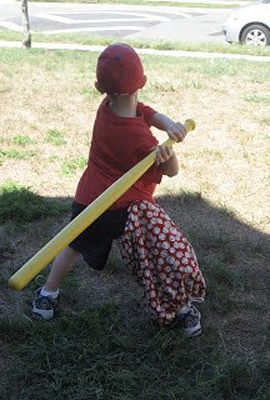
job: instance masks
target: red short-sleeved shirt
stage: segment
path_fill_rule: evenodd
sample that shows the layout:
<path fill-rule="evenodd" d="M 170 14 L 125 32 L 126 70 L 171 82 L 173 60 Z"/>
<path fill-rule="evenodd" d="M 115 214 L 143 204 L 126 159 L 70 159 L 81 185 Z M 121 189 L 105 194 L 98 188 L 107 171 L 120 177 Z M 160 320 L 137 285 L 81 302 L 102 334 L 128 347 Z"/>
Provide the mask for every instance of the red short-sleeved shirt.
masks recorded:
<path fill-rule="evenodd" d="M 158 142 L 151 132 L 149 121 L 156 111 L 142 103 L 138 103 L 137 108 L 137 116 L 134 118 L 125 118 L 114 115 L 109 107 L 109 100 L 104 100 L 101 104 L 98 110 L 94 127 L 89 157 L 88 165 L 81 178 L 78 185 L 75 197 L 75 201 L 84 205 L 88 205 L 126 172 L 150 153 L 152 147 L 156 146 Z M 154 164 L 136 183 L 113 204 L 110 208 L 115 209 L 126 207 L 133 201 L 146 199 L 154 203 L 153 194 L 156 184 L 160 182 L 162 177 L 162 169 Z"/>

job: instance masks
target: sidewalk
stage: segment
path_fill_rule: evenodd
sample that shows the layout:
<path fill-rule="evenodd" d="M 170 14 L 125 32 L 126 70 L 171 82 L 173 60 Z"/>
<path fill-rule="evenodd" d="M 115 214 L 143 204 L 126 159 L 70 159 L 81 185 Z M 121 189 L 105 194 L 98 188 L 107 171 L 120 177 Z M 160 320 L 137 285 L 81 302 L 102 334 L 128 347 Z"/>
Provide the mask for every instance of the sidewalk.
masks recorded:
<path fill-rule="evenodd" d="M 243 5 L 248 3 L 252 1 L 252 0 L 162 0 L 167 2 L 192 3 L 196 3 L 217 4 L 222 4 L 229 5 L 227 4 L 239 5 Z M 0 2 L 1 6 L 8 5 L 16 4 L 20 6 L 20 4 L 18 0 L 0 0 Z M 49 4 L 51 3 L 49 0 L 48 2 L 44 1 L 43 3 L 41 2 L 30 1 L 28 0 L 28 5 L 37 4 Z M 71 0 L 69 4 L 85 5 L 98 4 L 96 3 L 76 3 Z M 60 2 L 62 1 L 56 2 L 52 1 L 56 5 L 62 4 L 67 4 L 67 2 L 63 3 Z M 147 0 L 153 2 L 162 1 L 160 0 L 151 0 Z M 123 0 L 121 4 L 125 5 L 125 0 Z M 114 3 L 110 3 L 110 5 L 112 4 Z"/>
<path fill-rule="evenodd" d="M 169 50 L 142 49 L 135 49 L 140 54 L 147 54 L 163 56 L 170 57 L 180 57 L 203 58 L 223 58 L 233 60 L 243 60 L 261 62 L 270 62 L 270 57 L 266 56 L 253 56 L 249 55 L 227 54 L 217 53 L 197 52 L 191 51 Z M 81 45 L 76 44 L 54 43 L 32 43 L 32 48 L 54 50 L 58 49 L 67 50 L 89 51 L 96 52 L 100 52 L 107 46 Z M 0 47 L 5 48 L 22 48 L 21 42 L 7 41 L 0 41 Z"/>
<path fill-rule="evenodd" d="M 242 6 L 240 5 L 245 5 L 252 2 L 252 0 L 248 1 L 244 0 L 202 0 L 163 0 L 162 1 L 167 2 L 184 3 L 197 4 L 201 3 L 202 4 L 210 4 L 229 5 L 237 5 Z M 155 2 L 160 1 L 162 0 L 148 0 L 154 3 Z M 123 0 L 123 2 L 124 4 L 124 0 Z"/>

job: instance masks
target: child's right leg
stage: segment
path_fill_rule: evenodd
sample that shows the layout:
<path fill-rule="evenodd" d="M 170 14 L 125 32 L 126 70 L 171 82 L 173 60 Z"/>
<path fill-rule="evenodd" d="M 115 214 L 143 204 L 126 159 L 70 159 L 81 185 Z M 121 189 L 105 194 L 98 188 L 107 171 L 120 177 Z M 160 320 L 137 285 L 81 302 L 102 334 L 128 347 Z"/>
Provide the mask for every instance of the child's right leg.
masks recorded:
<path fill-rule="evenodd" d="M 55 303 L 59 293 L 60 282 L 73 267 L 77 257 L 81 255 L 87 264 L 93 269 L 102 270 L 105 266 L 111 247 L 113 238 L 118 238 L 122 235 L 124 230 L 127 216 L 127 209 L 120 209 L 118 210 L 109 210 L 104 213 L 85 230 L 67 247 L 58 255 L 54 261 L 48 278 L 44 287 L 40 288 L 36 293 L 33 303 L 33 314 L 44 319 L 50 319 L 54 317 Z M 87 207 L 74 202 L 73 207 L 72 220 Z"/>
<path fill-rule="evenodd" d="M 50 292 L 54 292 L 58 290 L 60 286 L 61 281 L 66 275 L 73 267 L 75 262 L 79 255 L 79 253 L 75 250 L 70 247 L 66 247 L 56 258 L 53 263 L 51 270 L 46 283 L 43 290 Z"/>
<path fill-rule="evenodd" d="M 35 293 L 35 297 L 33 301 L 33 307 L 32 311 L 34 316 L 42 318 L 48 320 L 53 318 L 55 313 L 55 306 L 56 300 L 59 294 L 59 290 L 60 284 L 62 280 L 73 267 L 75 262 L 79 255 L 79 253 L 70 247 L 66 247 L 56 258 L 53 263 L 50 273 L 46 282 L 45 286 L 41 288 Z"/>

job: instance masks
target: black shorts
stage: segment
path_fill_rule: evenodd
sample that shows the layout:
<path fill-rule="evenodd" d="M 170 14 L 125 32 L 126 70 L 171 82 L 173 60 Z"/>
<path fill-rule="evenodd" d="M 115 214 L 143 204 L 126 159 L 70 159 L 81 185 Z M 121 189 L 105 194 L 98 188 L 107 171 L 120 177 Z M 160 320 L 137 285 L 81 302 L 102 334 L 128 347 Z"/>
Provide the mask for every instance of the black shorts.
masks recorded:
<path fill-rule="evenodd" d="M 75 239 L 69 246 L 80 253 L 89 266 L 95 269 L 100 270 L 104 269 L 111 249 L 113 239 L 119 238 L 124 232 L 126 222 L 128 213 L 126 208 L 115 210 L 107 210 Z M 86 206 L 73 202 L 71 221 L 86 208 Z"/>

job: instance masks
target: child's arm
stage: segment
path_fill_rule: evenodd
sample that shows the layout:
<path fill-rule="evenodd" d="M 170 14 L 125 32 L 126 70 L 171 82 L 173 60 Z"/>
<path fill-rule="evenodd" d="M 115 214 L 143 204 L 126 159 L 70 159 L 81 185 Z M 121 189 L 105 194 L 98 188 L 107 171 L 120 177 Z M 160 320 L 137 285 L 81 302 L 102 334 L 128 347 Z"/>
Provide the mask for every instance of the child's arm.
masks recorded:
<path fill-rule="evenodd" d="M 170 146 L 169 146 L 160 145 L 155 148 L 157 149 L 156 156 L 156 164 L 161 166 L 164 175 L 166 175 L 170 177 L 177 175 L 179 168 L 178 161 L 174 151 L 172 147 Z"/>
<path fill-rule="evenodd" d="M 165 131 L 168 133 L 169 138 L 178 142 L 182 141 L 185 137 L 186 136 L 186 132 L 184 126 L 184 125 L 179 122 L 175 122 L 165 115 L 160 113 L 156 112 L 152 117 L 150 121 L 151 125 L 152 125 L 158 129 Z"/>
<path fill-rule="evenodd" d="M 151 125 L 152 125 L 158 129 L 166 131 L 168 134 L 169 138 L 178 142 L 182 141 L 186 135 L 186 131 L 183 125 L 179 122 L 175 122 L 165 115 L 160 113 L 155 113 L 152 117 L 150 121 Z M 161 167 L 164 175 L 171 177 L 177 175 L 179 168 L 178 161 L 174 151 L 172 147 L 167 147 L 162 145 L 157 147 L 156 165 L 161 165 Z"/>

